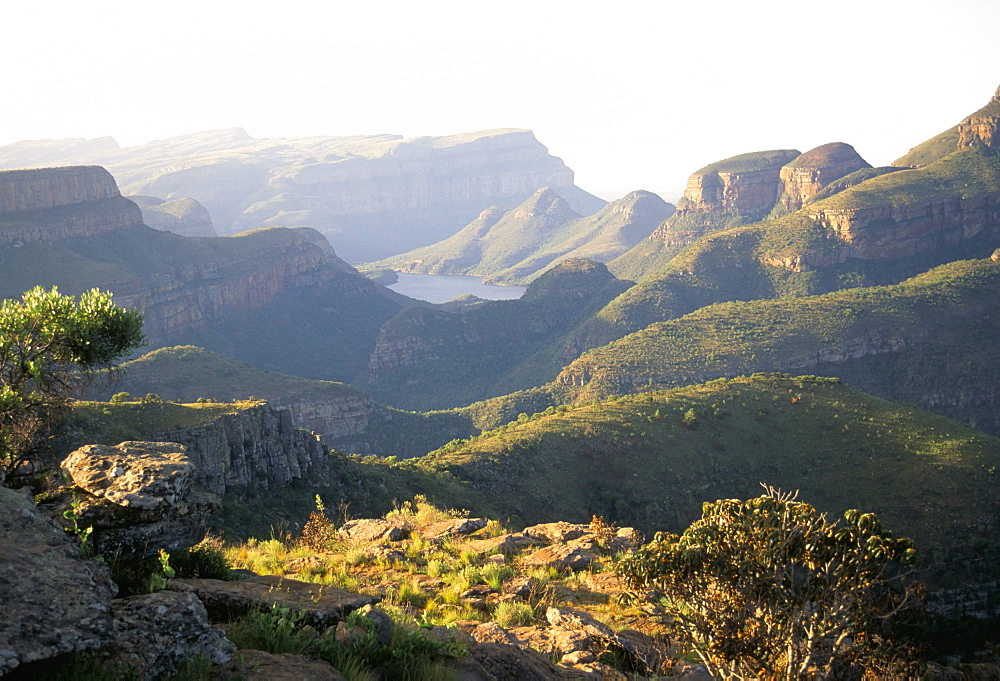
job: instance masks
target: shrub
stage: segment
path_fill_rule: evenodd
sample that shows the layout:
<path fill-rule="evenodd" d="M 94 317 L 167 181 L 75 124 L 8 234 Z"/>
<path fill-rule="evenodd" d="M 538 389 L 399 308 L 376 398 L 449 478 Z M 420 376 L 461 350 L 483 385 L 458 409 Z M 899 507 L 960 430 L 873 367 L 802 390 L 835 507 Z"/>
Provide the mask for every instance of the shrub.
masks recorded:
<path fill-rule="evenodd" d="M 110 403 L 123 403 L 131 401 L 133 399 L 131 394 L 123 391 L 114 394 L 110 399 Z"/>
<path fill-rule="evenodd" d="M 702 517 L 679 536 L 661 533 L 618 566 L 619 572 L 631 589 L 654 588 L 664 593 L 667 612 L 674 620 L 674 633 L 693 650 L 713 675 L 723 678 L 845 678 L 864 673 L 882 677 L 913 674 L 902 660 L 915 659 L 904 640 L 894 640 L 892 625 L 919 601 L 919 589 L 905 566 L 916 559 L 912 543 L 885 530 L 873 514 L 845 513 L 845 525 L 828 521 L 825 515 L 791 495 L 769 489 L 764 496 L 746 501 L 724 500 L 704 504 Z"/>
<path fill-rule="evenodd" d="M 493 620 L 502 627 L 522 626 L 526 626 L 531 624 L 534 618 L 534 610 L 528 603 L 516 601 L 506 601 L 498 604 L 493 613 Z"/>

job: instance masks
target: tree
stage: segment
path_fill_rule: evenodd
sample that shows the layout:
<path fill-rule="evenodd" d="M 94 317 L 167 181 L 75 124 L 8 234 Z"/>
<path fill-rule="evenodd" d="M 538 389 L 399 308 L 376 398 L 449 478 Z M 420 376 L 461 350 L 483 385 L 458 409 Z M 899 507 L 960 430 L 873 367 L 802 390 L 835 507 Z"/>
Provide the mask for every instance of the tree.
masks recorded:
<path fill-rule="evenodd" d="M 116 362 L 147 341 L 142 331 L 143 313 L 119 308 L 113 302 L 111 293 L 92 290 L 81 295 L 78 304 L 72 296 L 61 295 L 55 287 L 49 290 L 37 287 L 23 294 L 22 300 L 6 299 L 0 305 L 0 473 L 14 471 L 22 464 L 35 459 L 57 420 L 65 413 L 74 390 L 85 380 L 99 371 L 111 369 Z"/>
<path fill-rule="evenodd" d="M 892 637 L 892 624 L 919 606 L 920 586 L 911 579 L 915 550 L 909 539 L 893 537 L 872 513 L 845 512 L 845 523 L 832 522 L 810 505 L 796 500 L 796 496 L 767 488 L 767 494 L 751 500 L 721 500 L 703 505 L 703 516 L 680 535 L 660 533 L 619 565 L 619 572 L 631 590 L 652 588 L 662 593 L 676 634 L 717 677 L 742 679 L 859 678 L 865 673 L 896 675 L 909 653 L 903 641 Z"/>

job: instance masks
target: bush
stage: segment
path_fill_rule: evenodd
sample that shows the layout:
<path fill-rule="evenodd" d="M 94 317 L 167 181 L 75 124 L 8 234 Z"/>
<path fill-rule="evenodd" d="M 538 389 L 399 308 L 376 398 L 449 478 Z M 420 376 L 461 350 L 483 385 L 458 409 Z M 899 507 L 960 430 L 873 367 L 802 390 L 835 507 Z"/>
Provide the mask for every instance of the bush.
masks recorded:
<path fill-rule="evenodd" d="M 123 403 L 131 401 L 133 399 L 131 394 L 125 391 L 114 394 L 110 399 L 110 403 Z"/>
<path fill-rule="evenodd" d="M 893 626 L 918 607 L 920 590 L 905 565 L 915 562 L 913 543 L 884 529 L 874 515 L 847 511 L 844 524 L 829 522 L 825 515 L 791 495 L 769 489 L 766 495 L 746 501 L 724 500 L 704 504 L 703 515 L 680 536 L 660 533 L 617 568 L 630 589 L 658 589 L 665 597 L 665 606 L 674 623 L 675 634 L 693 650 L 713 675 L 723 678 L 854 678 L 866 673 L 881 677 L 907 676 L 915 671 L 905 666 L 916 657 L 903 639 L 895 640 Z"/>

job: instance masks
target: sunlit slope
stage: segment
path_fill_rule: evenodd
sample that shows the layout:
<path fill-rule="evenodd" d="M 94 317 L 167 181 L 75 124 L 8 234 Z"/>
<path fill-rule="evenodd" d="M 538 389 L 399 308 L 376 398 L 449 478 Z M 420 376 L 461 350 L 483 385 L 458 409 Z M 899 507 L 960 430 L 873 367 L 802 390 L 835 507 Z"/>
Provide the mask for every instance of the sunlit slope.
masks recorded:
<path fill-rule="evenodd" d="M 947 419 L 860 393 L 834 379 L 758 375 L 660 392 L 550 410 L 462 443 L 455 443 L 416 461 L 425 469 L 449 472 L 489 497 L 501 512 L 518 515 L 527 522 L 556 518 L 586 522 L 593 513 L 646 532 L 660 529 L 679 530 L 696 517 L 704 500 L 757 495 L 760 481 L 787 490 L 800 490 L 801 498 L 835 514 L 852 507 L 877 512 L 888 526 L 913 538 L 923 547 L 956 547 L 995 532 L 1000 514 L 1000 499 L 996 494 L 1000 441 Z"/>

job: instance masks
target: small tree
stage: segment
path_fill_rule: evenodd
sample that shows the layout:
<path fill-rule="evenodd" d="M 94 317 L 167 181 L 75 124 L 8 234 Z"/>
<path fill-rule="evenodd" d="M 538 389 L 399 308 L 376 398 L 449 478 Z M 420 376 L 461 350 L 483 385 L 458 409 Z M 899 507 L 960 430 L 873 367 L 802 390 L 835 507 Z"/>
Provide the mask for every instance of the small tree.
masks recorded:
<path fill-rule="evenodd" d="M 73 297 L 59 294 L 56 288 L 49 290 L 37 286 L 23 295 L 21 300 L 4 300 L 0 306 L 0 472 L 11 471 L 37 455 L 41 444 L 47 439 L 56 420 L 64 414 L 74 390 L 80 382 L 97 371 L 110 369 L 115 362 L 146 342 L 142 329 L 143 313 L 118 308 L 112 301 L 112 294 L 94 289 L 81 295 L 78 304 Z"/>
<path fill-rule="evenodd" d="M 847 511 L 844 524 L 828 521 L 825 515 L 791 495 L 768 488 L 766 495 L 745 501 L 723 500 L 704 504 L 702 517 L 679 536 L 661 533 L 618 566 L 630 589 L 653 588 L 663 593 L 677 636 L 694 651 L 713 674 L 723 678 L 860 678 L 863 673 L 897 673 L 891 667 L 907 657 L 902 642 L 893 640 L 888 623 L 919 603 L 919 585 L 911 581 L 908 566 L 916 559 L 912 543 L 885 530 L 874 515 Z"/>

